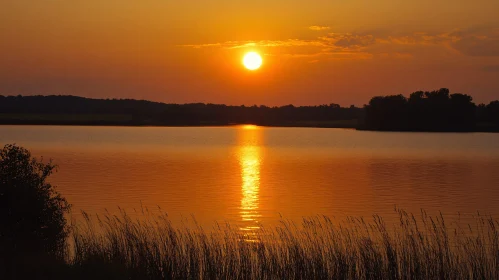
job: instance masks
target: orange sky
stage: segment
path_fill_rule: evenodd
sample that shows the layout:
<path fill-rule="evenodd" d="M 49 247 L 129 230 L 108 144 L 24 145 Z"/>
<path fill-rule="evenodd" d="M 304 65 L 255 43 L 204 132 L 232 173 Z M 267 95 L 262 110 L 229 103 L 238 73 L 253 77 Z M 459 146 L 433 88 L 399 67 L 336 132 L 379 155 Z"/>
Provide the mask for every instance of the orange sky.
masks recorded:
<path fill-rule="evenodd" d="M 67 94 L 99 98 L 134 98 L 176 103 L 203 102 L 232 104 L 301 105 L 331 103 L 363 105 L 374 95 L 404 93 L 448 87 L 453 92 L 473 94 L 476 102 L 488 102 L 499 97 L 499 0 L 405 0 L 313 0 L 303 1 L 293 0 L 253 1 L 211 0 L 176 1 L 168 0 L 3 0 L 0 4 L 0 95 Z M 242 55 L 248 51 L 257 51 L 265 58 L 262 68 L 252 73 L 241 65 Z"/>

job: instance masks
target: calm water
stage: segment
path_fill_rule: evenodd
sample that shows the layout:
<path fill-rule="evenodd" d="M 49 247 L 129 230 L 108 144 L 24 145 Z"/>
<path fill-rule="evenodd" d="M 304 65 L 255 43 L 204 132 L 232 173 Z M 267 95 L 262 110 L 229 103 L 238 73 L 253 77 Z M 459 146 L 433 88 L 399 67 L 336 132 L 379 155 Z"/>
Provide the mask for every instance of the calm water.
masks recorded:
<path fill-rule="evenodd" d="M 450 215 L 480 211 L 499 216 L 499 134 L 388 133 L 335 129 L 293 128 L 265 128 L 249 126 L 227 127 L 164 128 L 100 127 L 22 126 L 0 126 L 0 144 L 16 143 L 47 159 L 52 158 L 59 168 L 51 181 L 73 206 L 76 218 L 80 209 L 91 213 L 118 212 L 118 206 L 129 211 L 145 206 L 153 211 L 159 206 L 175 221 L 193 214 L 201 225 L 212 225 L 214 221 L 229 221 L 249 230 L 260 223 L 275 224 L 280 216 L 298 221 L 302 216 L 322 214 L 338 217 L 349 215 L 370 216 L 375 213 L 395 219 L 394 206 L 415 212 L 422 208 Z"/>

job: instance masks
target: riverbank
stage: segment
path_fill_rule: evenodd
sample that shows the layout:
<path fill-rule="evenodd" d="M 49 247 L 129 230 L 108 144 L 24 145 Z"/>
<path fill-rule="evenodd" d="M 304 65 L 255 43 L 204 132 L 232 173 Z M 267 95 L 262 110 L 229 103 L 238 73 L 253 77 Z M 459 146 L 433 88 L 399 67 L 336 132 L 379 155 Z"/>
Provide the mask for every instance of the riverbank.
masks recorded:
<path fill-rule="evenodd" d="M 494 133 L 499 133 L 499 128 L 491 124 L 486 123 L 478 124 L 475 130 L 455 130 L 451 129 L 447 130 L 376 130 L 367 128 L 362 124 L 363 122 L 357 119 L 326 121 L 305 121 L 283 122 L 240 123 L 216 122 L 159 122 L 151 121 L 147 122 L 141 121 L 132 121 L 130 117 L 123 115 L 70 115 L 66 116 L 56 115 L 10 115 L 0 114 L 0 125 L 46 125 L 69 126 L 103 126 L 154 127 L 206 127 L 248 125 L 248 124 L 266 127 L 281 127 L 326 128 L 337 128 L 354 129 L 364 131 L 404 132 L 432 132 L 436 133 L 440 132 L 451 133 L 471 133 L 475 132 Z"/>

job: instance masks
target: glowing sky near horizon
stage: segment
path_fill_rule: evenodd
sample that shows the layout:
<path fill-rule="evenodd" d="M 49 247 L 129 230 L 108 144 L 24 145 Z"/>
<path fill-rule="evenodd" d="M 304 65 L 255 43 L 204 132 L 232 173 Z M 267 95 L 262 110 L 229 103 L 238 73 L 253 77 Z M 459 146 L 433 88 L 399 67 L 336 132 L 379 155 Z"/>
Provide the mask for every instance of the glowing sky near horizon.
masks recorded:
<path fill-rule="evenodd" d="M 180 103 L 203 102 L 233 104 L 300 105 L 334 103 L 363 105 L 374 95 L 396 94 L 447 87 L 452 91 L 471 94 L 478 103 L 499 99 L 499 0 L 438 0 L 401 1 L 391 0 L 308 0 L 240 1 L 218 0 L 204 1 L 136 0 L 2 0 L 0 4 L 0 95 L 67 94 L 98 98 L 131 98 Z M 254 50 L 262 55 L 265 65 L 256 71 L 247 71 L 241 64 L 242 55 Z"/>

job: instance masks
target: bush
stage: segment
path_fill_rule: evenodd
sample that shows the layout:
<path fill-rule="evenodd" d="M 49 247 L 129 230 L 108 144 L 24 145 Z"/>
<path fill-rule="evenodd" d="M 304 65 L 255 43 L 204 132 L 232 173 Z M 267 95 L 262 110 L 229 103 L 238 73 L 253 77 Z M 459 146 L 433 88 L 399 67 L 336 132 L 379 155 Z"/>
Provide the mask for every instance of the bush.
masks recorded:
<path fill-rule="evenodd" d="M 50 160 L 47 164 L 31 156 L 30 151 L 15 145 L 5 145 L 0 152 L 0 249 L 2 256 L 50 254 L 56 256 L 62 256 L 69 231 L 65 217 L 65 213 L 69 212 L 70 206 L 64 198 L 46 180 L 52 174 L 56 167 Z"/>

